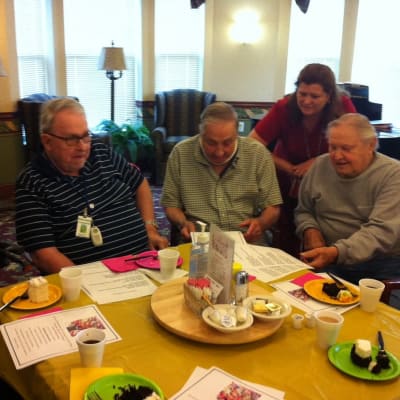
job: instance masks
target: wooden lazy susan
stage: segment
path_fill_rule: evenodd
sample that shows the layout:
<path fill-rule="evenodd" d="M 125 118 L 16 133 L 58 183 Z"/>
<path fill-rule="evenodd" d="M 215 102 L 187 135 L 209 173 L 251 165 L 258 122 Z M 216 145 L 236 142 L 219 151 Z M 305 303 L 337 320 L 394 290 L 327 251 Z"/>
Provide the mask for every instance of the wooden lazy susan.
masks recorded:
<path fill-rule="evenodd" d="M 175 334 L 188 339 L 204 343 L 221 344 L 227 345 L 232 344 L 238 344 L 254 342 L 272 335 L 280 328 L 284 321 L 284 319 L 269 322 L 265 322 L 255 319 L 253 325 L 242 331 L 231 333 L 223 333 L 216 330 L 209 326 L 185 304 L 183 289 L 183 284 L 187 278 L 181 278 L 161 285 L 153 294 L 151 300 L 151 309 L 154 317 L 159 324 L 169 331 Z M 271 294 L 253 283 L 250 283 L 250 295 Z"/>

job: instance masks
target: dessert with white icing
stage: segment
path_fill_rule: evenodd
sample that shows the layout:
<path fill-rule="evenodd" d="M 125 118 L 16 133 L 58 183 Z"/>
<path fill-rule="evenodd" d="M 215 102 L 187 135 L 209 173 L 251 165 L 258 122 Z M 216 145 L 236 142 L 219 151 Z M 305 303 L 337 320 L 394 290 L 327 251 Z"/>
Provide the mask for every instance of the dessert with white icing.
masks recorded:
<path fill-rule="evenodd" d="M 45 302 L 49 300 L 49 293 L 48 284 L 47 280 L 43 277 L 39 276 L 40 277 L 31 278 L 29 282 L 29 286 L 28 293 L 30 301 L 34 303 L 40 303 Z"/>
<path fill-rule="evenodd" d="M 351 359 L 354 364 L 361 367 L 366 368 L 371 372 L 375 374 L 380 373 L 382 369 L 386 369 L 390 368 L 390 361 L 388 356 L 384 357 L 382 351 L 379 352 L 375 360 L 372 357 L 372 347 L 370 341 L 362 339 L 357 339 L 353 345 L 351 351 Z"/>
<path fill-rule="evenodd" d="M 355 364 L 362 367 L 368 367 L 372 359 L 371 354 L 371 345 L 370 341 L 362 339 L 357 339 L 353 345 L 351 352 L 351 358 L 354 364 Z"/>

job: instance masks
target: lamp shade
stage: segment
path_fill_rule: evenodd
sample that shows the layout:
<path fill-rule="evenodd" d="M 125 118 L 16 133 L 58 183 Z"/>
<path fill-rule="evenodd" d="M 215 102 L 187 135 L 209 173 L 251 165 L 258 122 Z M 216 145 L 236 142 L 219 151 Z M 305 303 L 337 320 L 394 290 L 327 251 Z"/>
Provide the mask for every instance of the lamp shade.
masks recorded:
<path fill-rule="evenodd" d="M 126 66 L 124 54 L 122 47 L 117 47 L 111 46 L 113 47 L 103 47 L 101 53 L 99 60 L 98 67 L 99 70 L 114 71 L 120 70 L 118 71 L 127 70 Z"/>
<path fill-rule="evenodd" d="M 7 74 L 4 68 L 1 58 L 0 59 L 0 76 L 7 76 Z"/>

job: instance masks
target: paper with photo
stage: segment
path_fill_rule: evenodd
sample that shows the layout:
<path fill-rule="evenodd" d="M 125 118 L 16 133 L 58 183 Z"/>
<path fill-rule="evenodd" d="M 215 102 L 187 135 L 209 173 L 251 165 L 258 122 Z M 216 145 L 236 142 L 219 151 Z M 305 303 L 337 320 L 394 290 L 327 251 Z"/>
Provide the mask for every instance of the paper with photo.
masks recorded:
<path fill-rule="evenodd" d="M 84 307 L 75 308 L 50 314 L 46 314 L 24 319 L 21 319 L 1 325 L 0 330 L 14 363 L 16 369 L 21 369 L 43 360 L 77 351 L 77 345 L 75 339 L 76 334 L 80 331 L 90 327 L 94 327 L 105 330 L 107 343 L 113 342 L 121 340 L 119 335 L 101 313 L 95 304 Z"/>
<path fill-rule="evenodd" d="M 155 291 L 157 287 L 143 272 L 136 270 L 120 273 L 111 272 L 101 261 L 77 266 L 82 268 L 83 274 L 82 288 L 93 300 L 99 304 L 104 304 L 151 295 Z"/>
<path fill-rule="evenodd" d="M 284 397 L 284 392 L 276 389 L 242 380 L 216 367 L 213 367 L 207 370 L 197 366 L 181 390 L 169 399 L 172 400 L 198 400 L 211 399 L 248 398 L 252 400 L 282 400 Z M 228 397 L 233 395 L 237 397 Z"/>

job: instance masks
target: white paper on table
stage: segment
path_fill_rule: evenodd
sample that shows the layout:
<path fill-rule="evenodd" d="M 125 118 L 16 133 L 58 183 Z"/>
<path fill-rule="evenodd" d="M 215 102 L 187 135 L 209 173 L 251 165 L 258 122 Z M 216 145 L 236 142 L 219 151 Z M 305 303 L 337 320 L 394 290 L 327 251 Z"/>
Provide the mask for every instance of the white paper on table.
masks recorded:
<path fill-rule="evenodd" d="M 213 367 L 208 370 L 197 366 L 181 390 L 169 399 L 172 400 L 192 400 L 217 399 L 219 393 L 233 383 L 243 388 L 257 393 L 261 397 L 257 397 L 258 400 L 283 400 L 285 393 L 276 389 L 242 380 L 216 367 Z"/>
<path fill-rule="evenodd" d="M 76 266 L 82 269 L 83 275 L 82 288 L 91 298 L 99 304 L 105 304 L 130 299 L 151 295 L 157 288 L 155 284 L 146 276 L 141 272 L 136 270 L 118 273 L 113 272 L 109 269 L 101 262 L 92 263 Z"/>
<path fill-rule="evenodd" d="M 99 309 L 94 304 L 89 306 L 81 307 L 49 314 L 39 315 L 34 317 L 22 319 L 7 323 L 0 326 L 0 330 L 17 370 L 50 358 L 74 352 L 78 350 L 75 337 L 80 330 L 91 327 L 97 327 L 105 330 L 106 336 L 106 342 L 109 343 L 121 340 L 121 338 L 101 313 Z"/>
<path fill-rule="evenodd" d="M 276 248 L 245 244 L 247 245 L 235 245 L 235 261 L 239 262 L 248 273 L 257 277 L 257 279 L 267 283 L 281 278 L 295 272 L 305 269 L 310 269 L 311 267 L 301 261 L 281 250 Z"/>
<path fill-rule="evenodd" d="M 271 286 L 277 289 L 273 294 L 273 296 L 306 312 L 311 314 L 316 311 L 323 310 L 335 311 L 339 313 L 343 313 L 356 307 L 359 303 L 347 306 L 337 306 L 323 303 L 313 299 L 305 293 L 303 287 L 296 284 L 290 281 L 284 281 L 282 282 L 272 283 Z M 324 278 L 329 276 L 326 274 L 321 272 L 320 276 Z M 350 287 L 352 285 L 347 282 Z"/>
<path fill-rule="evenodd" d="M 171 278 L 165 279 L 161 277 L 161 272 L 158 270 L 147 269 L 143 268 L 140 268 L 137 270 L 148 276 L 154 280 L 162 284 L 163 283 L 182 277 L 187 275 L 189 273 L 187 271 L 179 268 L 176 268 Z"/>

